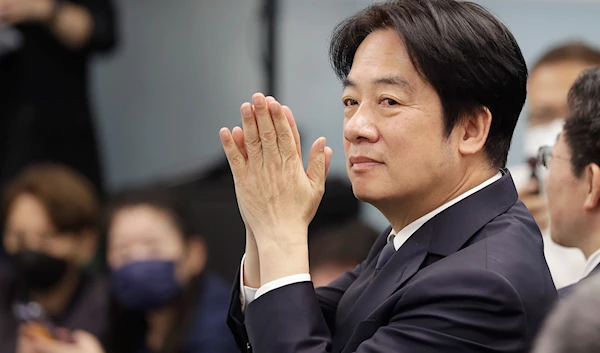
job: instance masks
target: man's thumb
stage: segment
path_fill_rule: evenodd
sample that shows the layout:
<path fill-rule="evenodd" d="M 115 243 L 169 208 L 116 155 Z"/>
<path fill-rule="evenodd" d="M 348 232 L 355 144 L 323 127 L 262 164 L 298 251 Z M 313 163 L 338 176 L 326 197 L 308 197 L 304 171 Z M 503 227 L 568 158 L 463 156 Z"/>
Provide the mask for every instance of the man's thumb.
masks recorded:
<path fill-rule="evenodd" d="M 307 175 L 314 185 L 323 186 L 326 178 L 327 169 L 326 164 L 326 154 L 325 150 L 326 144 L 326 140 L 323 136 L 314 142 L 310 150 L 310 153 L 307 171 Z"/>

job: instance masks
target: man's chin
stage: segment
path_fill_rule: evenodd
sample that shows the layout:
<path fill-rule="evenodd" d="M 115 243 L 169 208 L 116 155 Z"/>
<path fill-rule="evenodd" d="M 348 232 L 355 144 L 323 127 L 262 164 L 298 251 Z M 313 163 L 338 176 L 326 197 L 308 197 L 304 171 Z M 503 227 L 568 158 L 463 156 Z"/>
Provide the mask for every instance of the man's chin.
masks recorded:
<path fill-rule="evenodd" d="M 364 186 L 357 186 L 353 185 L 353 191 L 356 198 L 361 201 L 367 203 L 372 204 L 372 205 L 378 201 L 381 197 L 376 191 Z"/>

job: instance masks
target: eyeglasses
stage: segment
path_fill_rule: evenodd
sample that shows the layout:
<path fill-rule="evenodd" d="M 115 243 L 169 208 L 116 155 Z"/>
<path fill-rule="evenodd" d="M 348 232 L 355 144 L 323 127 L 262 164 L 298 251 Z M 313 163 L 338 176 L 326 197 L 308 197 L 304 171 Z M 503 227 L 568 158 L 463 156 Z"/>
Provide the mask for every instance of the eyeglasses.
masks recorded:
<path fill-rule="evenodd" d="M 549 164 L 552 157 L 552 147 L 550 146 L 543 146 L 539 148 L 537 158 L 537 167 L 542 167 L 545 169 L 549 169 Z"/>
<path fill-rule="evenodd" d="M 552 146 L 543 146 L 539 148 L 537 158 L 537 165 L 538 167 L 542 167 L 547 170 L 549 169 L 550 165 L 550 161 L 554 158 L 560 160 L 569 161 L 569 158 L 564 157 L 554 156 L 552 154 Z"/>

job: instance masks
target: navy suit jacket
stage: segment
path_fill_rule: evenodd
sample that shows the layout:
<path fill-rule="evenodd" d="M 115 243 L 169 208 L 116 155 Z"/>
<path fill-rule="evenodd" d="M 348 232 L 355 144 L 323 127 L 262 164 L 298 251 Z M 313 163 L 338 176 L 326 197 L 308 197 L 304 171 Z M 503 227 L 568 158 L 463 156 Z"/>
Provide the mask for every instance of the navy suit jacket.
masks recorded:
<path fill-rule="evenodd" d="M 563 287 L 558 290 L 558 294 L 561 299 L 563 299 L 569 295 L 578 285 L 589 278 L 594 277 L 592 276 L 600 272 L 600 264 L 599 264 L 592 270 L 590 274 L 576 283 Z"/>
<path fill-rule="evenodd" d="M 544 257 L 542 239 L 539 229 L 525 206 L 520 202 L 510 174 L 506 172 L 501 179 L 440 213 L 415 232 L 393 256 L 374 278 L 374 269 L 378 255 L 385 244 L 389 228 L 378 238 L 365 261 L 327 286 L 314 289 L 311 282 L 296 283 L 269 292 L 253 301 L 242 314 L 238 281 L 234 286 L 228 322 L 241 350 L 265 353 L 386 352 L 462 352 L 528 352 L 543 319 L 558 296 Z"/>

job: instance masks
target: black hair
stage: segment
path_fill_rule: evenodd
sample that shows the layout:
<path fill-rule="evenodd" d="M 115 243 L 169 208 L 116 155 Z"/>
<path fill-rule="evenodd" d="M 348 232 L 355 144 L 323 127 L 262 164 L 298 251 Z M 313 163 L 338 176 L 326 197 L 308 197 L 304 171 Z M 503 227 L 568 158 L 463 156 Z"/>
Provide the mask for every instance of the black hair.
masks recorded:
<path fill-rule="evenodd" d="M 130 189 L 122 191 L 116 194 L 108 205 L 104 223 L 107 232 L 116 214 L 123 209 L 139 206 L 148 206 L 163 212 L 168 215 L 173 224 L 184 238 L 191 235 L 189 223 L 189 211 L 177 197 L 166 188 L 158 187 L 144 187 L 142 188 Z"/>
<path fill-rule="evenodd" d="M 317 229 L 313 232 L 309 232 L 309 252 L 310 266 L 312 270 L 321 266 L 332 264 L 343 266 L 355 266 L 362 262 L 367 256 L 379 233 L 370 226 L 358 220 L 354 219 L 336 223 L 332 223 Z"/>
<path fill-rule="evenodd" d="M 487 108 L 493 117 L 489 134 L 485 146 L 486 153 L 493 166 L 500 168 L 505 166 L 514 129 L 526 98 L 527 68 L 519 46 L 510 31 L 486 9 L 472 2 L 459 2 L 451 0 L 398 0 L 374 4 L 339 24 L 333 33 L 330 45 L 330 60 L 337 76 L 343 80 L 347 78 L 356 52 L 363 40 L 374 31 L 391 28 L 397 32 L 405 45 L 413 65 L 425 81 L 430 84 L 439 96 L 443 107 L 445 132 L 447 137 L 460 119 Z"/>
<path fill-rule="evenodd" d="M 580 177 L 587 166 L 593 163 L 600 165 L 600 68 L 593 68 L 583 72 L 575 82 L 570 90 L 568 98 L 570 113 L 565 122 L 563 133 L 566 142 L 572 153 L 571 160 L 572 169 L 575 176 Z"/>

